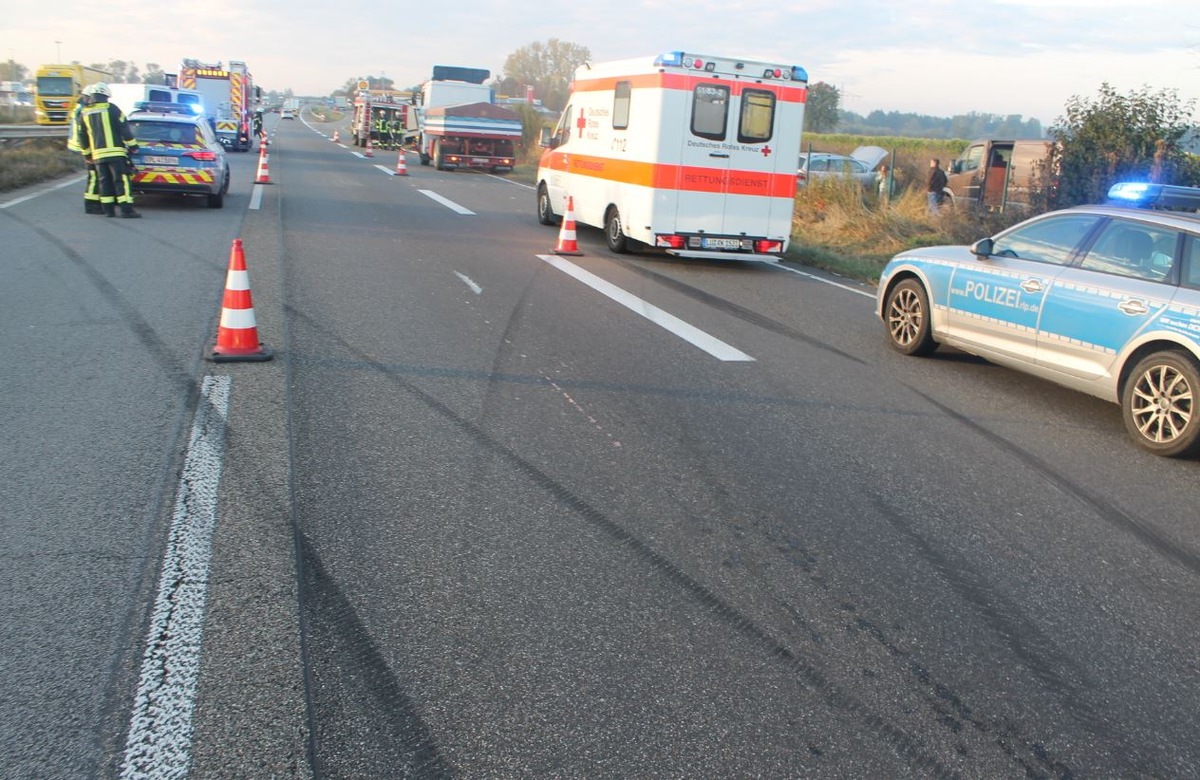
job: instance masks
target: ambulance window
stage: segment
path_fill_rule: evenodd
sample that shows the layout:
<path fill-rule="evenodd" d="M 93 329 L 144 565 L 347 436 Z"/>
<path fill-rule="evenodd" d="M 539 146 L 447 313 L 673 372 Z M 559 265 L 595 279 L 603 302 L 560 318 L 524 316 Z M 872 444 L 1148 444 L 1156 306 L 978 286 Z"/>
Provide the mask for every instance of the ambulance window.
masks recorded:
<path fill-rule="evenodd" d="M 631 81 L 620 81 L 616 83 L 614 92 L 613 121 L 613 129 L 627 129 L 629 122 L 631 87 Z"/>
<path fill-rule="evenodd" d="M 772 134 L 776 95 L 767 91 L 746 88 L 743 92 L 741 104 L 741 113 L 738 132 L 738 141 L 742 143 L 762 143 L 770 140 Z"/>
<path fill-rule="evenodd" d="M 148 100 L 155 102 L 171 102 L 171 92 L 164 90 L 158 90 L 150 89 L 148 95 Z"/>
<path fill-rule="evenodd" d="M 726 86 L 715 84 L 702 84 L 694 88 L 691 128 L 693 134 L 708 139 L 722 141 L 726 139 L 726 128 L 730 89 Z"/>
<path fill-rule="evenodd" d="M 570 129 L 572 125 L 573 107 L 569 105 L 564 111 L 560 119 L 556 132 L 556 139 L 555 146 L 561 146 L 565 144 L 569 141 L 571 136 Z"/>

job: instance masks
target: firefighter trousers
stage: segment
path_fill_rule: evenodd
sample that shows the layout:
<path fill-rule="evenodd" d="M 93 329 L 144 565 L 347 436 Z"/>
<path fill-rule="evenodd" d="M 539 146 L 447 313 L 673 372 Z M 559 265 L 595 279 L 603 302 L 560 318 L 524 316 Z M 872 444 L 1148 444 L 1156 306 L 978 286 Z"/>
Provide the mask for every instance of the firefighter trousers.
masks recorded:
<path fill-rule="evenodd" d="M 94 162 L 99 183 L 99 199 L 106 211 L 115 204 L 120 204 L 123 209 L 132 206 L 133 200 L 130 184 L 130 167 L 125 158 L 120 157 L 98 159 Z"/>

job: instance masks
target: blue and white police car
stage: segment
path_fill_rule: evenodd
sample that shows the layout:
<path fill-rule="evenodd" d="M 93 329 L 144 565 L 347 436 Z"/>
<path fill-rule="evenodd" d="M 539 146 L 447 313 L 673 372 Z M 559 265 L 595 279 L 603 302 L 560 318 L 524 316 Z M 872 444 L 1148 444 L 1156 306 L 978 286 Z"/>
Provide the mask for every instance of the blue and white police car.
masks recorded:
<path fill-rule="evenodd" d="M 970 246 L 945 246 L 905 251 L 895 256 L 882 271 L 877 298 L 877 315 L 883 320 L 891 346 L 907 355 L 926 355 L 944 343 L 998 363 L 1119 404 L 1127 430 L 1137 444 L 1158 455 L 1173 457 L 1200 454 L 1200 213 L 1200 189 L 1147 184 L 1119 184 L 1111 188 L 1107 205 L 1074 207 L 1037 216 Z"/>

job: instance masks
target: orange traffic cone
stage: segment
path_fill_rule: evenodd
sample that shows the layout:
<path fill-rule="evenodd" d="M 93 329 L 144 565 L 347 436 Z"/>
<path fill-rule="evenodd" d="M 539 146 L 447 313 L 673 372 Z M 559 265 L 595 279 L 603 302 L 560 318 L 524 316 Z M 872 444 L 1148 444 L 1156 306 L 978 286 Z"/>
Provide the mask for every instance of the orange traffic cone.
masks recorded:
<path fill-rule="evenodd" d="M 339 142 L 339 132 L 336 128 L 333 133 L 332 140 L 335 144 Z"/>
<path fill-rule="evenodd" d="M 273 352 L 259 341 L 242 243 L 242 239 L 233 239 L 220 322 L 215 343 L 205 351 L 205 358 L 215 362 L 248 361 L 265 361 L 272 358 Z"/>
<path fill-rule="evenodd" d="M 404 150 L 402 149 L 399 151 L 396 169 L 394 175 L 399 176 L 407 176 L 408 174 Z"/>
<path fill-rule="evenodd" d="M 374 157 L 373 147 L 372 140 L 368 134 L 366 147 L 364 155 L 366 157 Z"/>
<path fill-rule="evenodd" d="M 260 147 L 260 157 L 258 165 L 255 184 L 270 184 L 268 164 L 268 156 L 265 147 Z"/>
<path fill-rule="evenodd" d="M 557 245 L 553 251 L 554 254 L 563 255 L 582 255 L 577 243 L 575 218 L 573 212 L 573 197 L 568 195 L 567 209 L 562 224 Z"/>

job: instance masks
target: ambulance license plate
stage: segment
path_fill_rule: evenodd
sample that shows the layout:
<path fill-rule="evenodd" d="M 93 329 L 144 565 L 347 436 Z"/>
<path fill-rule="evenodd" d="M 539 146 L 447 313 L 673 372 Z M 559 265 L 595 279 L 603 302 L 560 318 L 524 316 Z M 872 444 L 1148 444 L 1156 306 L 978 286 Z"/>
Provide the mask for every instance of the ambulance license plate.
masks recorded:
<path fill-rule="evenodd" d="M 736 238 L 701 238 L 701 247 L 711 249 L 741 249 L 741 240 Z"/>
<path fill-rule="evenodd" d="M 176 164 L 175 158 L 167 156 L 154 156 L 148 155 L 143 158 L 144 163 L 150 165 L 164 165 L 168 166 Z"/>

